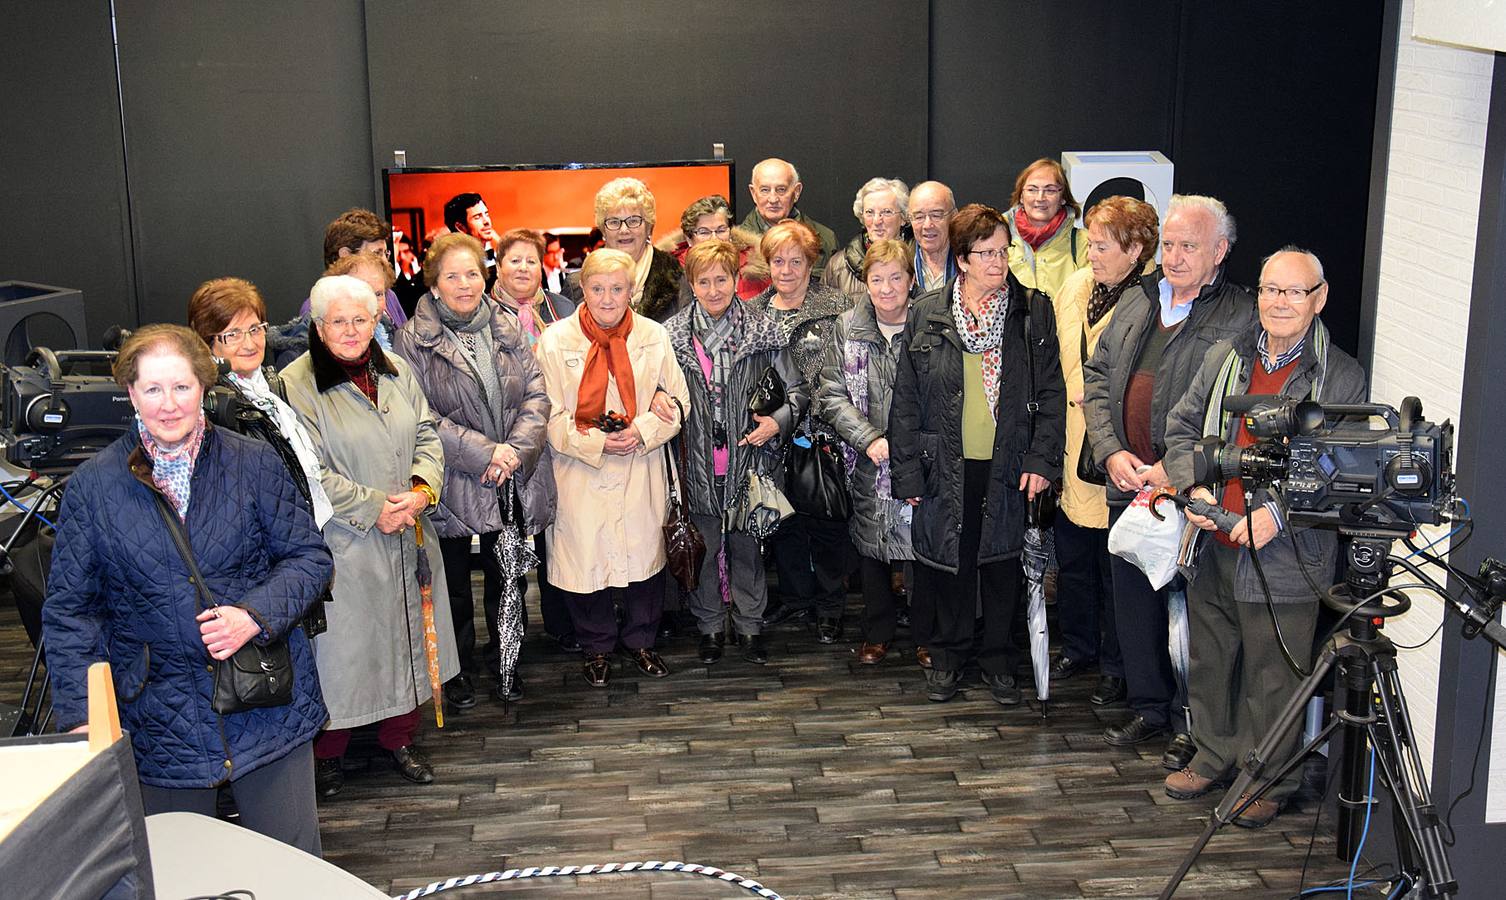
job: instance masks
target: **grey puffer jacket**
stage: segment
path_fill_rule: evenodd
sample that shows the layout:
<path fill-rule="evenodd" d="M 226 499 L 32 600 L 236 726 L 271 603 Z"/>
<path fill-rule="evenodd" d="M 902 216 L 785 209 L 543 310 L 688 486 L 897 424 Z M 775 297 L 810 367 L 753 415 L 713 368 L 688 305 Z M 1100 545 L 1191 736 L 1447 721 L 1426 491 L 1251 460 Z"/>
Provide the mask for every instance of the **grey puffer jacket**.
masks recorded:
<path fill-rule="evenodd" d="M 858 551 L 867 558 L 883 561 L 914 559 L 907 528 L 898 527 L 894 500 L 877 496 L 876 483 L 878 468 L 865 452 L 871 443 L 886 436 L 897 371 L 897 360 L 905 339 L 902 334 L 891 344 L 879 329 L 872 301 L 865 299 L 838 318 L 822 371 L 815 405 L 818 415 L 832 426 L 844 442 L 855 452 L 855 462 L 849 481 L 853 513 L 849 523 L 851 537 Z M 868 409 L 866 417 L 853 402 L 852 379 L 865 379 Z M 849 364 L 848 344 L 853 345 L 852 363 L 860 356 L 867 356 L 866 373 Z"/>
<path fill-rule="evenodd" d="M 778 328 L 767 318 L 743 304 L 743 320 L 734 338 L 737 348 L 726 388 L 722 422 L 728 439 L 729 460 L 725 495 L 719 502 L 714 487 L 714 405 L 692 340 L 691 307 L 680 310 L 665 325 L 677 361 L 684 373 L 690 396 L 690 412 L 678 439 L 684 441 L 690 466 L 681 476 L 693 515 L 720 516 L 725 509 L 733 507 L 749 470 L 769 475 L 783 488 L 782 451 L 796 424 L 795 409 L 805 402 L 802 386 L 791 362 Z M 760 448 L 737 443 L 752 425 L 746 402 L 758 380 L 771 364 L 794 389 L 787 389 L 787 403 L 772 416 L 779 424 L 779 435 Z"/>
<path fill-rule="evenodd" d="M 1099 339 L 1091 357 L 1083 363 L 1086 440 L 1100 469 L 1114 452 L 1130 449 L 1124 421 L 1126 392 L 1152 329 L 1158 327 L 1160 313 L 1159 284 L 1163 273 L 1159 267 L 1142 278 L 1139 286 L 1128 287 L 1115 307 L 1113 318 Z M 1165 423 L 1167 414 L 1183 396 L 1212 344 L 1235 338 L 1257 321 L 1254 297 L 1246 288 L 1228 282 L 1221 267 L 1211 284 L 1204 286 L 1193 302 L 1192 310 L 1168 341 L 1154 380 L 1151 415 L 1151 434 L 1157 460 L 1144 460 L 1151 464 L 1166 455 Z M 1105 488 L 1109 506 L 1125 506 L 1134 495 L 1121 491 L 1110 481 Z"/>
<path fill-rule="evenodd" d="M 845 247 L 834 254 L 828 262 L 822 277 L 822 283 L 848 296 L 855 305 L 869 296 L 861 274 L 864 257 L 870 244 L 865 232 L 860 232 Z"/>
<path fill-rule="evenodd" d="M 1194 485 L 1193 448 L 1204 435 L 1206 414 L 1221 371 L 1231 350 L 1237 355 L 1236 377 L 1227 397 L 1246 394 L 1257 355 L 1257 343 L 1263 330 L 1258 322 L 1231 341 L 1219 341 L 1206 354 L 1184 397 L 1173 408 L 1166 422 L 1167 451 L 1164 462 L 1171 485 L 1182 490 Z M 1285 530 L 1257 552 L 1274 603 L 1308 603 L 1317 601 L 1301 569 L 1319 586 L 1326 588 L 1333 580 L 1337 554 L 1337 533 L 1328 529 L 1305 527 L 1288 522 Z M 1325 327 L 1315 318 L 1298 361 L 1278 395 L 1290 399 L 1312 399 L 1323 404 L 1363 403 L 1367 396 L 1366 375 L 1356 360 L 1326 340 L 1315 340 L 1315 335 Z M 1248 553 L 1241 549 L 1235 572 L 1236 598 L 1242 601 L 1263 602 L 1265 595 Z M 1216 428 L 1208 436 L 1216 435 L 1233 445 L 1240 425 L 1240 417 L 1230 415 L 1221 435 Z M 1254 493 L 1250 509 L 1256 509 L 1272 497 L 1263 487 Z M 1310 397 L 1315 381 L 1323 385 L 1318 396 Z M 1203 535 L 1203 551 L 1214 541 L 1211 535 Z M 1213 485 L 1214 494 L 1221 494 L 1223 485 Z M 1326 345 L 1326 352 L 1320 356 L 1317 348 Z M 1300 563 L 1293 546 L 1300 549 Z"/>
<path fill-rule="evenodd" d="M 950 306 L 956 279 L 918 299 L 912 308 L 899 361 L 889 426 L 893 494 L 922 500 L 914 509 L 912 537 L 915 558 L 953 575 L 959 569 L 962 510 L 964 502 L 982 502 L 983 514 L 977 561 L 980 565 L 1019 557 L 1025 530 L 1025 494 L 1018 489 L 1022 473 L 1029 472 L 1054 482 L 1062 471 L 1065 435 L 1065 392 L 1051 300 L 1045 293 L 1023 287 L 1011 272 L 1007 277 L 1010 301 L 1005 316 L 995 434 L 987 492 L 983 498 L 963 496 L 962 414 L 964 401 L 964 350 Z M 1038 404 L 1032 438 L 1028 409 L 1031 401 Z M 1030 323 L 1029 342 L 1025 333 L 1027 309 Z M 1033 377 L 1035 391 L 1032 398 L 1028 386 Z"/>
<path fill-rule="evenodd" d="M 542 373 L 515 316 L 505 314 L 489 299 L 481 301 L 494 305 L 490 335 L 502 395 L 495 404 L 498 431 L 493 433 L 492 419 L 485 408 L 479 375 L 463 354 L 455 337 L 444 329 L 435 306 L 440 301 L 430 292 L 419 299 L 413 316 L 394 337 L 394 350 L 408 361 L 436 419 L 444 451 L 445 479 L 439 505 L 431 517 L 440 537 L 458 537 L 494 531 L 503 526 L 496 490 L 480 482 L 498 444 L 507 442 L 518 454 L 522 464 L 513 476 L 523 507 L 526 534 L 538 533 L 553 520 L 555 501 L 552 467 L 548 462 L 545 433 L 549 406 Z"/>
<path fill-rule="evenodd" d="M 772 286 L 748 302 L 748 306 L 765 317 L 775 321 L 805 388 L 801 392 L 801 402 L 795 411 L 797 422 L 809 412 L 815 419 L 813 426 L 830 435 L 830 430 L 819 421 L 819 411 L 811 408 L 826 353 L 838 316 L 853 306 L 851 299 L 842 293 L 813 280 L 800 309 L 779 318 L 771 306 L 776 293 Z"/>

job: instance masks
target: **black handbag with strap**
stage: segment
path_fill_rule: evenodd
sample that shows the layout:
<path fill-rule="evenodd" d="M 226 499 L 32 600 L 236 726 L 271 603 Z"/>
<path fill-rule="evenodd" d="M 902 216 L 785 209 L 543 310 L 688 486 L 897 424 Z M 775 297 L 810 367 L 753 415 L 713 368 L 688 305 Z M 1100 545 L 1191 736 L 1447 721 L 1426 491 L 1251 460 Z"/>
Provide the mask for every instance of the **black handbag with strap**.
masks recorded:
<path fill-rule="evenodd" d="M 692 521 L 688 500 L 676 478 L 674 457 L 667 442 L 664 446 L 668 482 L 669 504 L 666 521 L 663 527 L 668 570 L 686 592 L 696 590 L 699 584 L 700 572 L 707 550 L 704 538 Z M 673 399 L 678 410 L 681 429 L 679 436 L 671 442 L 679 445 L 680 469 L 682 473 L 688 466 L 688 453 L 685 446 L 684 431 L 684 410 L 678 398 Z"/>
<path fill-rule="evenodd" d="M 785 495 L 794 510 L 817 519 L 832 521 L 847 521 L 851 514 L 851 500 L 847 487 L 844 463 L 837 444 L 811 428 L 808 445 L 802 445 L 798 439 L 790 444 L 785 455 Z"/>
<path fill-rule="evenodd" d="M 261 645 L 249 640 L 227 660 L 212 660 L 213 680 L 212 709 L 223 715 L 259 708 L 277 707 L 292 703 L 294 676 L 289 649 L 285 638 L 280 637 Z M 191 548 L 176 513 L 161 494 L 154 494 L 160 514 L 189 572 L 202 608 L 213 609 L 219 606 L 209 594 L 205 581 L 193 557 Z"/>

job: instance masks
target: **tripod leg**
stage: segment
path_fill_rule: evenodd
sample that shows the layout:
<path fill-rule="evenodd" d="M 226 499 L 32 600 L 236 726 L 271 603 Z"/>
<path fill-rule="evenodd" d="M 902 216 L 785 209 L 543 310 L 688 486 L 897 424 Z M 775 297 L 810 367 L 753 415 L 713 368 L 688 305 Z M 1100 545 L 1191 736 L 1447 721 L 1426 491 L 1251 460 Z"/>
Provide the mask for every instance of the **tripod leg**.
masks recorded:
<path fill-rule="evenodd" d="M 1370 738 L 1386 784 L 1389 788 L 1395 814 L 1403 826 L 1395 831 L 1398 851 L 1404 865 L 1411 853 L 1403 844 L 1409 840 L 1416 855 L 1415 864 L 1420 864 L 1423 883 L 1428 896 L 1450 897 L 1458 890 L 1441 833 L 1441 823 L 1431 799 L 1404 696 L 1401 691 L 1393 656 L 1375 658 L 1372 665 L 1382 712 L 1378 722 L 1370 726 Z"/>
<path fill-rule="evenodd" d="M 1248 754 L 1238 777 L 1211 815 L 1209 823 L 1182 861 L 1160 895 L 1161 900 L 1172 897 L 1198 856 L 1219 828 L 1231 821 L 1240 805 L 1239 799 L 1261 775 L 1266 763 L 1291 729 L 1300 727 L 1309 698 L 1318 692 L 1326 675 L 1340 654 L 1336 638 L 1325 644 L 1314 664 L 1312 672 L 1286 701 L 1271 730 L 1256 748 Z M 1284 774 L 1291 766 L 1290 760 L 1278 775 Z M 1260 790 L 1265 790 L 1273 781 L 1269 780 Z"/>

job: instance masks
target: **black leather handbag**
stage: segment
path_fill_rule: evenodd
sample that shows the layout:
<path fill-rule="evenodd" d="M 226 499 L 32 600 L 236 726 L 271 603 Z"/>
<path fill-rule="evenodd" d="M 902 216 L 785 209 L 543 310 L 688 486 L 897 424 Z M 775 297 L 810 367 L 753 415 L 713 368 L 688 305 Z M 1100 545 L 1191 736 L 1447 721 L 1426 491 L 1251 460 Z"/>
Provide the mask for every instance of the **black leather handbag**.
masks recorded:
<path fill-rule="evenodd" d="M 1106 485 L 1106 472 L 1096 464 L 1085 433 L 1077 460 L 1076 473 L 1077 478 L 1084 483 L 1100 486 Z M 1083 363 L 1088 357 L 1085 329 L 1080 331 L 1080 358 Z"/>
<path fill-rule="evenodd" d="M 683 589 L 688 592 L 697 590 L 700 573 L 707 551 L 704 538 L 692 521 L 688 500 L 676 478 L 674 457 L 670 452 L 670 446 L 668 442 L 664 446 L 668 483 L 669 507 L 663 529 L 668 569 Z M 675 398 L 681 429 L 680 435 L 672 442 L 679 445 L 680 469 L 682 473 L 688 466 L 688 454 L 685 446 L 683 405 Z"/>
<path fill-rule="evenodd" d="M 774 366 L 768 366 L 760 376 L 751 391 L 748 400 L 748 408 L 751 413 L 764 416 L 771 416 L 786 403 L 786 391 L 783 380 Z"/>
<path fill-rule="evenodd" d="M 833 521 L 847 521 L 851 514 L 851 501 L 846 482 L 845 469 L 839 449 L 835 443 L 816 433 L 811 433 L 809 446 L 803 446 L 797 441 L 789 445 L 785 458 L 785 495 L 794 510 L 817 519 Z"/>
<path fill-rule="evenodd" d="M 254 709 L 287 705 L 292 701 L 294 678 L 290 654 L 285 638 L 278 638 L 263 645 L 248 640 L 230 659 L 212 660 L 213 678 L 212 709 L 223 715 Z M 201 606 L 206 610 L 219 606 L 211 597 L 176 514 L 159 493 L 156 498 L 159 511 L 187 568 L 198 593 Z"/>

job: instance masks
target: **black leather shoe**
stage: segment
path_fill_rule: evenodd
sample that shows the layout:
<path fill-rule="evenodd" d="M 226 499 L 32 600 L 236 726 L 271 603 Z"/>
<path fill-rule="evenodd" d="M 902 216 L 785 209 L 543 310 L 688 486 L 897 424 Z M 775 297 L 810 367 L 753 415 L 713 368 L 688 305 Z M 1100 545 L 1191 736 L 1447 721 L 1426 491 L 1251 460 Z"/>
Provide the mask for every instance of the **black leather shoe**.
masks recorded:
<path fill-rule="evenodd" d="M 316 792 L 317 796 L 322 799 L 328 799 L 337 795 L 343 788 L 344 781 L 341 757 L 315 760 L 315 770 Z"/>
<path fill-rule="evenodd" d="M 414 783 L 427 784 L 434 782 L 433 768 L 423 751 L 415 745 L 408 745 L 391 751 L 395 769 L 404 778 Z"/>
<path fill-rule="evenodd" d="M 932 668 L 924 670 L 927 687 L 927 698 L 934 702 L 946 702 L 956 695 L 958 688 L 959 673 Z"/>
<path fill-rule="evenodd" d="M 469 675 L 465 673 L 461 673 L 444 684 L 444 690 L 445 699 L 455 710 L 466 710 L 474 707 L 477 702 L 473 684 Z"/>
<path fill-rule="evenodd" d="M 514 673 L 509 691 L 504 691 L 500 679 L 495 682 L 492 692 L 493 698 L 498 701 L 513 702 L 520 701 L 524 696 L 520 678 Z"/>
<path fill-rule="evenodd" d="M 1049 669 L 1049 677 L 1051 681 L 1065 680 L 1076 676 L 1091 667 L 1094 661 L 1090 660 L 1080 660 L 1069 657 L 1064 654 L 1058 656 Z"/>
<path fill-rule="evenodd" d="M 834 644 L 841 638 L 842 624 L 840 618 L 829 618 L 821 617 L 817 623 L 817 637 L 819 644 Z"/>
<path fill-rule="evenodd" d="M 1137 715 L 1123 725 L 1108 727 L 1103 734 L 1105 742 L 1113 746 L 1129 746 L 1141 743 L 1166 734 L 1169 729 L 1165 726 L 1151 725 L 1142 715 Z"/>
<path fill-rule="evenodd" d="M 1172 738 L 1165 750 L 1161 759 L 1161 765 L 1165 768 L 1172 771 L 1179 771 L 1188 767 L 1197 752 L 1196 744 L 1190 734 L 1185 732 L 1178 732 Z"/>
<path fill-rule="evenodd" d="M 701 635 L 698 650 L 698 657 L 701 663 L 709 665 L 718 662 L 723 654 L 724 636 L 719 633 L 714 634 L 709 633 Z"/>
<path fill-rule="evenodd" d="M 804 620 L 810 618 L 811 612 L 810 607 L 796 607 L 786 602 L 771 600 L 767 608 L 762 621 L 764 626 L 775 626 L 789 621 Z"/>
<path fill-rule="evenodd" d="M 1015 706 L 1021 702 L 1022 696 L 1015 678 L 1011 675 L 1006 674 L 994 675 L 983 673 L 983 680 L 988 687 L 994 700 L 1004 706 Z"/>
<path fill-rule="evenodd" d="M 574 634 L 568 634 L 558 637 L 556 640 L 558 646 L 561 651 L 572 654 L 580 652 L 582 648 Z"/>
<path fill-rule="evenodd" d="M 767 641 L 761 633 L 742 637 L 741 642 L 743 646 L 743 655 L 745 660 L 758 665 L 763 665 L 767 663 L 768 659 Z"/>
<path fill-rule="evenodd" d="M 1127 698 L 1127 687 L 1123 677 L 1104 675 L 1099 678 L 1089 702 L 1097 706 L 1104 706 L 1122 702 Z"/>
<path fill-rule="evenodd" d="M 592 687 L 603 688 L 608 686 L 611 666 L 608 657 L 604 654 L 597 654 L 587 659 L 583 668 L 583 674 L 586 680 Z"/>
<path fill-rule="evenodd" d="M 665 677 L 670 673 L 661 657 L 650 647 L 627 651 L 628 658 L 632 660 L 641 673 L 647 676 L 657 678 Z"/>

